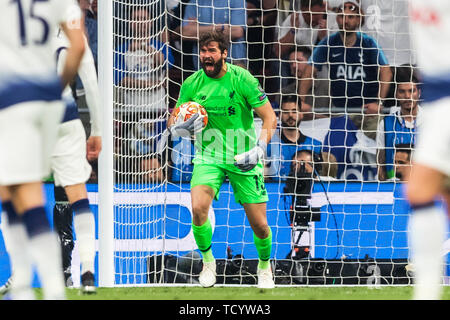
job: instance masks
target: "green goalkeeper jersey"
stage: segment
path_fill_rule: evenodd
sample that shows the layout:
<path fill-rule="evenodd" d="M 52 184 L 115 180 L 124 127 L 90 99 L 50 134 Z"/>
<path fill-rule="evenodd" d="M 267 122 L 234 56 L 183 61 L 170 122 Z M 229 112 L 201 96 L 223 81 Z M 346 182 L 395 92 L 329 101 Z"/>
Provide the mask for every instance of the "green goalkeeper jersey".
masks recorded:
<path fill-rule="evenodd" d="M 208 123 L 201 133 L 197 134 L 195 138 L 195 152 L 194 163 L 233 164 L 235 155 L 248 151 L 256 145 L 257 139 L 254 124 L 253 109 L 261 106 L 266 103 L 268 99 L 256 78 L 244 68 L 227 63 L 227 73 L 222 77 L 217 79 L 209 77 L 201 69 L 189 77 L 182 84 L 176 107 L 186 102 L 194 101 L 205 107 L 208 115 Z"/>

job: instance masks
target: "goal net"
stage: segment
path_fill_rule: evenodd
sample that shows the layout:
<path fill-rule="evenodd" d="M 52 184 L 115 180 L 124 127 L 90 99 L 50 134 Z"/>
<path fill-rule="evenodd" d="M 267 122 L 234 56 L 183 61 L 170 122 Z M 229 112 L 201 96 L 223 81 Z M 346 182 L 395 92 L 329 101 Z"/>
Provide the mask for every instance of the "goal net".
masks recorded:
<path fill-rule="evenodd" d="M 195 243 L 191 227 L 192 213 L 189 185 L 195 151 L 191 138 L 167 139 L 163 134 L 169 114 L 175 105 L 182 82 L 199 68 L 197 43 L 199 33 L 210 25 L 230 36 L 229 62 L 244 66 L 259 80 L 278 116 L 278 127 L 265 159 L 265 176 L 268 195 L 267 218 L 273 234 L 272 263 L 276 285 L 346 284 L 410 284 L 413 280 L 413 271 L 408 263 L 409 256 L 407 223 L 410 211 L 403 195 L 403 180 L 407 173 L 407 163 L 401 168 L 395 165 L 394 147 L 406 149 L 413 144 L 414 128 L 409 128 L 397 136 L 394 129 L 385 124 L 385 131 L 393 135 L 394 146 L 379 134 L 378 122 L 401 107 L 396 81 L 401 73 L 408 78 L 405 83 L 419 86 L 410 70 L 415 70 L 415 55 L 410 42 L 407 0 L 362 0 L 363 23 L 353 42 L 356 49 L 344 54 L 342 40 L 333 36 L 339 29 L 340 6 L 344 1 L 329 1 L 325 10 L 317 12 L 320 1 L 215 0 L 211 1 L 112 0 L 113 75 L 111 80 L 114 154 L 113 239 L 113 285 L 198 284 L 198 275 L 202 267 L 201 256 Z M 219 200 L 214 201 L 208 213 L 214 229 L 212 249 L 217 262 L 218 284 L 256 285 L 257 254 L 251 229 L 242 206 L 235 202 L 231 185 L 226 180 L 221 187 Z M 298 102 L 289 100 L 292 96 L 297 99 L 303 98 L 302 119 L 286 111 Z M 311 76 L 305 77 L 308 59 L 312 61 Z M 355 14 L 356 2 L 343 13 Z M 364 113 L 362 106 L 374 110 L 374 114 Z M 262 122 L 255 118 L 257 132 Z M 384 104 L 379 108 L 379 94 Z M 381 164 L 384 174 L 380 177 L 379 170 Z M 376 154 L 382 148 L 383 154 Z"/>

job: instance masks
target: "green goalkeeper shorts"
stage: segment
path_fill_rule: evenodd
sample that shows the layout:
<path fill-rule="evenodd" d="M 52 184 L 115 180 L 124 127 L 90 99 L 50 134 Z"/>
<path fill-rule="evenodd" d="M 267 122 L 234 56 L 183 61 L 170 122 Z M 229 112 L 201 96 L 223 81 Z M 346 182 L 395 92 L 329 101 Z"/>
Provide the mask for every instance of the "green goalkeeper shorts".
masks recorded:
<path fill-rule="evenodd" d="M 198 185 L 205 185 L 211 187 L 214 191 L 216 201 L 219 197 L 219 190 L 227 175 L 234 192 L 235 201 L 240 204 L 251 203 L 260 203 L 268 201 L 268 197 L 264 182 L 263 168 L 261 164 L 260 164 L 252 170 L 252 174 L 246 174 L 237 172 L 232 164 L 233 168 L 227 169 L 227 165 L 205 164 L 194 164 L 191 182 L 191 188 L 192 188 Z"/>

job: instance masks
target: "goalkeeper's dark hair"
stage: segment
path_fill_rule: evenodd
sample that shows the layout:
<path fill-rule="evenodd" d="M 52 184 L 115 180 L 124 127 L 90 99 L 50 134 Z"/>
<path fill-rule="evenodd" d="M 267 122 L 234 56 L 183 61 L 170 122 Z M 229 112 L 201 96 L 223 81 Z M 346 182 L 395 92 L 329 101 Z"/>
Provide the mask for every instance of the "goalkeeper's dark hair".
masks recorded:
<path fill-rule="evenodd" d="M 211 31 L 202 34 L 199 39 L 199 48 L 206 46 L 211 42 L 217 42 L 220 50 L 223 54 L 224 50 L 228 50 L 229 44 L 229 42 L 227 38 L 223 32 Z"/>

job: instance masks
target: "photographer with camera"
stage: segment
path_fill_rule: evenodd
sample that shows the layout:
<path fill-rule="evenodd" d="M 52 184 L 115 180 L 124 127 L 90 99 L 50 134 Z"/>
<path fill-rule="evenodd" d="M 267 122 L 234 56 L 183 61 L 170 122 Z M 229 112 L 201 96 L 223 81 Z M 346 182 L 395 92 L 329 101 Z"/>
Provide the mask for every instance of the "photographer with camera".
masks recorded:
<path fill-rule="evenodd" d="M 309 204 L 309 200 L 311 196 L 314 180 L 319 179 L 323 161 L 322 154 L 309 150 L 300 150 L 295 153 L 292 164 L 290 174 L 286 181 L 284 192 L 292 197 L 292 204 L 290 208 L 290 221 L 293 228 L 292 232 L 293 248 L 289 256 L 295 259 L 301 259 L 309 256 L 310 242 L 310 227 L 309 223 L 313 221 L 320 221 L 320 208 L 312 208 Z"/>

